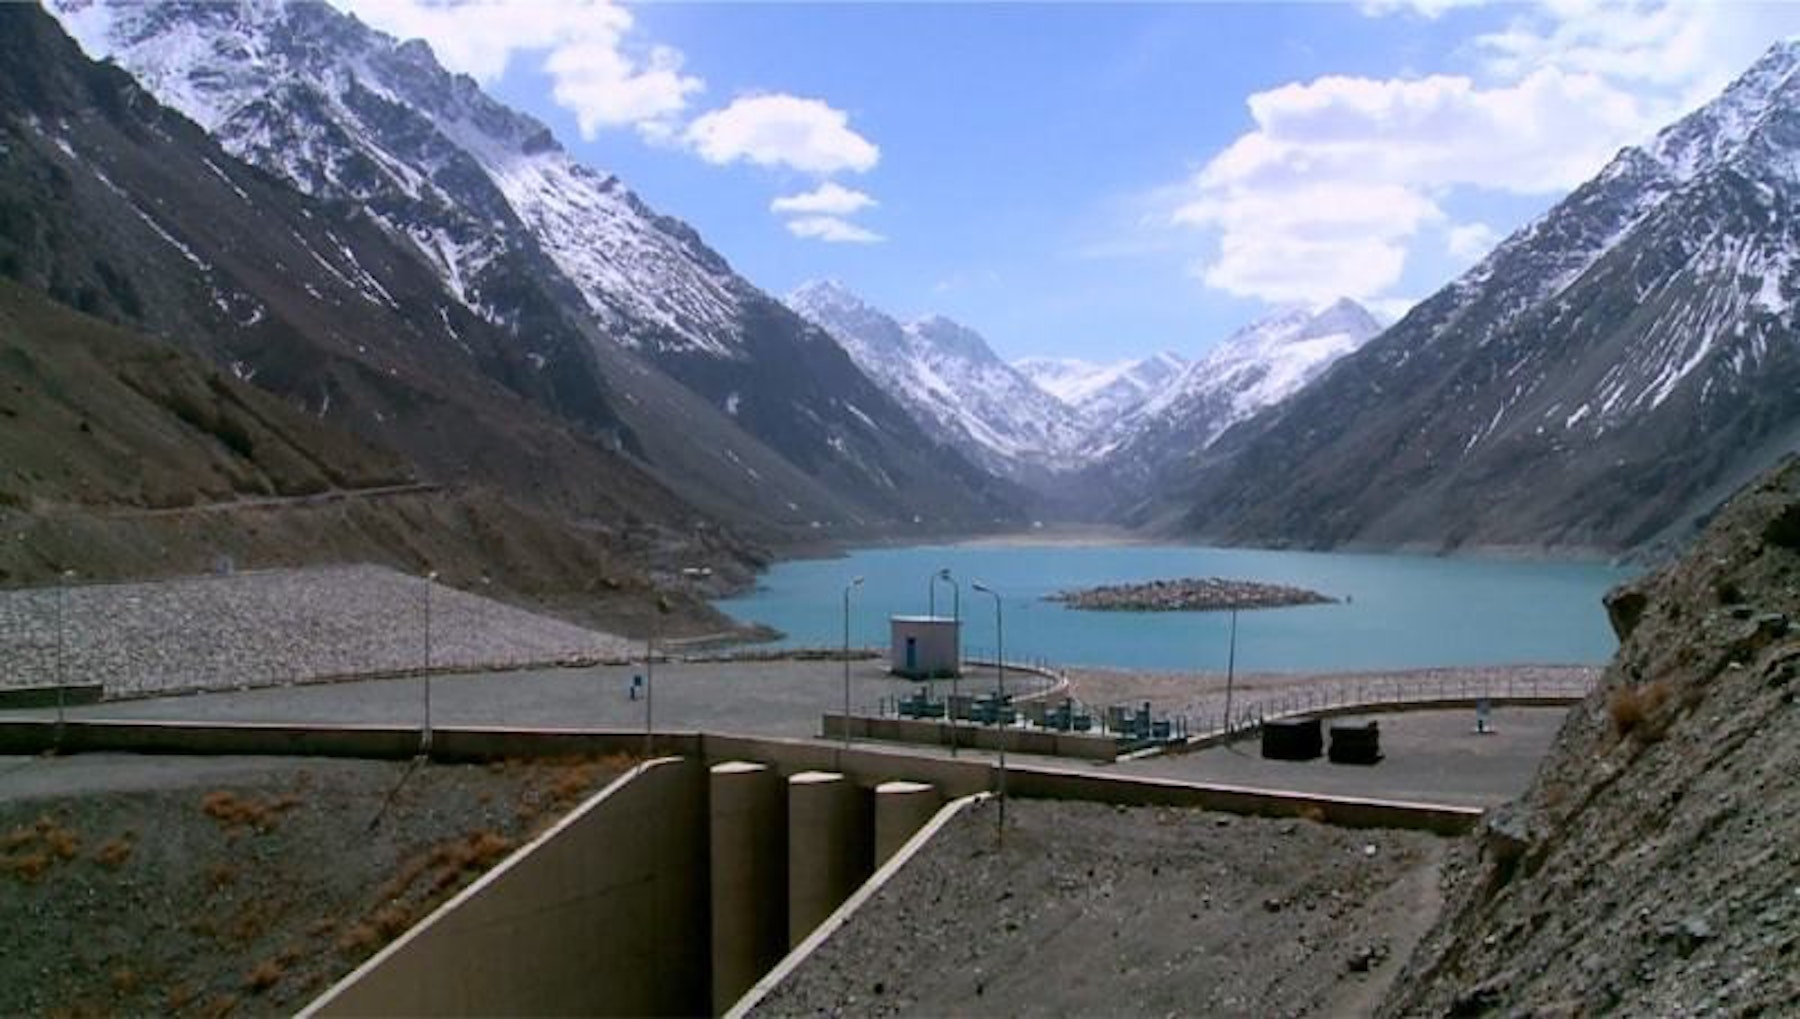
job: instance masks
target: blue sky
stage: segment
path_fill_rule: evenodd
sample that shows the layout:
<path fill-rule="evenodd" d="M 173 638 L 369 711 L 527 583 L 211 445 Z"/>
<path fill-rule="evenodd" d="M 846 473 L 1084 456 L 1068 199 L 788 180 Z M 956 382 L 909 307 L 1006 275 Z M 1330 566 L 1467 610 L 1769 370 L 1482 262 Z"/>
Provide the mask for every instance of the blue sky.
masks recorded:
<path fill-rule="evenodd" d="M 900 317 L 943 312 L 980 330 L 1002 356 L 1051 355 L 1106 361 L 1168 349 L 1191 355 L 1273 307 L 1350 295 L 1392 315 L 1454 277 L 1499 239 L 1601 167 L 1614 151 L 1709 97 L 1778 38 L 1800 31 L 1800 4 L 1486 4 L 1439 0 L 1366 4 L 704 4 L 526 3 L 451 5 L 381 0 L 353 5 L 364 19 L 400 35 L 424 35 L 448 66 L 474 74 L 496 96 L 543 119 L 584 163 L 616 172 L 658 210 L 687 220 L 746 277 L 777 295 L 812 277 L 836 277 Z"/>

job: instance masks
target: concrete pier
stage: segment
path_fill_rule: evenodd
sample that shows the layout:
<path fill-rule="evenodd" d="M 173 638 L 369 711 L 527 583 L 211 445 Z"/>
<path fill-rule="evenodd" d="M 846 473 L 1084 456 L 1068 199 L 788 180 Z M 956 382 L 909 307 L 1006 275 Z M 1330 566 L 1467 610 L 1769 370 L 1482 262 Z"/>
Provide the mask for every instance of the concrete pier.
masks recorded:
<path fill-rule="evenodd" d="M 733 760 L 710 768 L 710 852 L 712 1003 L 714 1015 L 722 1013 L 783 957 L 788 948 L 788 871 L 785 787 L 779 775 L 767 765 Z"/>
<path fill-rule="evenodd" d="M 874 793 L 874 826 L 873 867 L 881 867 L 908 839 L 934 816 L 942 804 L 942 799 L 935 787 L 926 783 L 907 781 L 889 781 L 876 786 Z"/>
<path fill-rule="evenodd" d="M 788 938 L 790 946 L 798 944 L 872 873 L 872 842 L 867 793 L 838 772 L 805 771 L 792 775 L 788 781 Z"/>

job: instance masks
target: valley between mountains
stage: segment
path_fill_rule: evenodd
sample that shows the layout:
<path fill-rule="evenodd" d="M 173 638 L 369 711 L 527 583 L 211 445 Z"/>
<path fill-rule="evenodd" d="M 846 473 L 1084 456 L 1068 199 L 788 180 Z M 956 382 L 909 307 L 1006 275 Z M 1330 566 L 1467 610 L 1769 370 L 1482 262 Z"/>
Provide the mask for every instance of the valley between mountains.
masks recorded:
<path fill-rule="evenodd" d="M 1351 300 L 1280 310 L 1212 343 L 1121 362 L 999 357 L 977 331 L 937 314 L 905 321 L 835 281 L 811 282 L 778 299 L 759 289 L 683 221 L 649 207 L 624 180 L 574 159 L 545 126 L 443 68 L 425 43 L 398 40 L 324 4 L 58 1 L 0 8 L 0 259 L 6 460 L 0 463 L 0 580 L 35 584 L 69 569 L 88 577 L 194 572 L 224 554 L 251 565 L 359 558 L 499 586 L 509 595 L 633 630 L 665 603 L 689 630 L 723 627 L 704 600 L 744 585 L 771 557 L 808 549 L 1097 523 L 1163 539 L 1284 547 L 1523 551 L 1657 557 L 1679 547 L 1726 495 L 1800 442 L 1800 241 L 1791 212 L 1800 202 L 1800 44 L 1780 43 L 1720 95 L 1612 163 L 1461 276 L 1390 323 Z M 397 485 L 404 494 L 349 504 L 315 498 Z"/>

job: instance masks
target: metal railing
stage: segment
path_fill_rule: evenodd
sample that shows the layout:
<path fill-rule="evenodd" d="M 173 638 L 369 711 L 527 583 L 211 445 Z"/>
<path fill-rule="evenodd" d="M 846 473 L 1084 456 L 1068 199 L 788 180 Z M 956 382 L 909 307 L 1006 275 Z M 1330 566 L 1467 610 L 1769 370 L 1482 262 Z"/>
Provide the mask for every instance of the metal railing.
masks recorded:
<path fill-rule="evenodd" d="M 1257 729 L 1266 721 L 1349 709 L 1391 707 L 1436 703 L 1472 703 L 1482 699 L 1500 702 L 1541 700 L 1576 701 L 1588 695 L 1598 681 L 1598 671 L 1584 675 L 1478 677 L 1456 676 L 1396 677 L 1327 681 L 1294 688 L 1249 703 L 1225 718 L 1222 713 L 1199 713 L 1192 731 L 1202 738 Z"/>

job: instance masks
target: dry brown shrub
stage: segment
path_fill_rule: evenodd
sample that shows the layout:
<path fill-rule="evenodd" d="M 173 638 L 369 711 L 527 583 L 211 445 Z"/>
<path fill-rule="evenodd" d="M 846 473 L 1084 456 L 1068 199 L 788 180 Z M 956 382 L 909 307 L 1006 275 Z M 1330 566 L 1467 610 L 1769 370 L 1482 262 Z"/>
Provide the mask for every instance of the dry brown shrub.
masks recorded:
<path fill-rule="evenodd" d="M 202 797 L 201 808 L 204 813 L 215 820 L 227 834 L 237 834 L 246 830 L 266 833 L 273 830 L 282 814 L 299 806 L 302 801 L 297 795 L 290 793 L 260 798 L 248 795 L 242 796 L 223 790 L 215 790 Z"/>
<path fill-rule="evenodd" d="M 227 862 L 220 862 L 208 866 L 204 875 L 208 884 L 215 890 L 222 889 L 236 883 L 240 873 L 237 865 Z"/>
<path fill-rule="evenodd" d="M 110 974 L 110 982 L 116 994 L 123 996 L 135 994 L 141 986 L 141 979 L 135 971 L 128 967 L 118 967 Z"/>
<path fill-rule="evenodd" d="M 384 943 L 407 930 L 413 923 L 414 915 L 413 911 L 400 904 L 396 903 L 384 907 L 376 912 L 370 920 Z"/>
<path fill-rule="evenodd" d="M 51 867 L 53 860 L 48 851 L 40 851 L 10 853 L 0 858 L 0 871 L 10 874 L 25 882 L 34 882 L 39 878 Z"/>
<path fill-rule="evenodd" d="M 1623 738 L 1635 732 L 1646 741 L 1660 738 L 1666 729 L 1667 721 L 1661 717 L 1662 710 L 1670 699 L 1671 691 L 1667 680 L 1657 680 L 1640 686 L 1624 685 L 1613 691 L 1608 700 L 1608 713 L 1616 735 Z"/>
<path fill-rule="evenodd" d="M 286 971 L 286 964 L 279 959 L 265 959 L 250 970 L 244 981 L 245 988 L 254 994 L 260 994 L 271 988 L 280 981 Z"/>
<path fill-rule="evenodd" d="M 381 944 L 381 935 L 372 922 L 366 921 L 357 924 L 346 930 L 337 941 L 337 946 L 340 952 L 354 955 L 366 953 Z"/>
<path fill-rule="evenodd" d="M 208 1019 L 223 1019 L 235 1009 L 239 1000 L 237 995 L 231 994 L 221 994 L 210 999 L 202 1008 L 201 1015 Z"/>
<path fill-rule="evenodd" d="M 0 873 L 9 874 L 24 882 L 35 882 L 57 863 L 73 859 L 79 851 L 80 836 L 51 815 L 42 815 L 30 825 L 14 829 L 0 840 Z"/>
<path fill-rule="evenodd" d="M 134 850 L 134 833 L 128 832 L 103 844 L 96 850 L 95 857 L 96 862 L 109 869 L 116 870 L 129 860 Z"/>
<path fill-rule="evenodd" d="M 164 998 L 165 1011 L 169 1013 L 179 1012 L 192 1003 L 197 996 L 198 992 L 192 985 L 182 981 L 167 989 Z"/>

